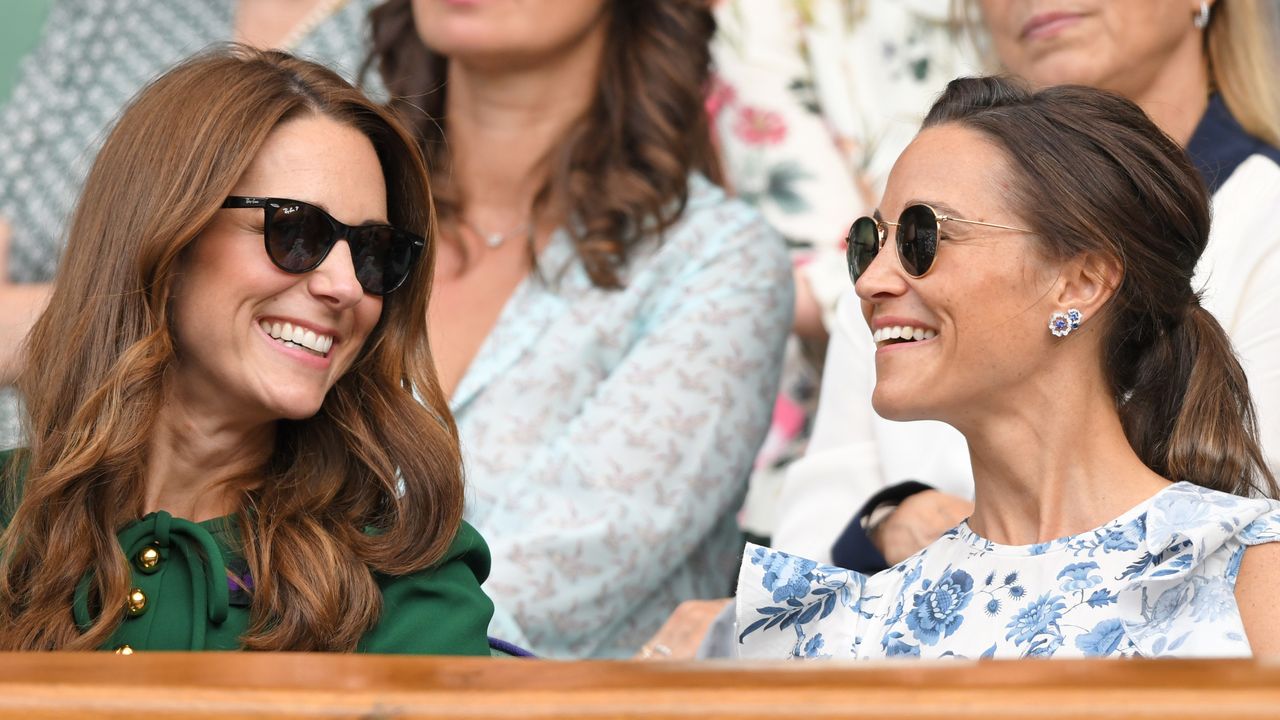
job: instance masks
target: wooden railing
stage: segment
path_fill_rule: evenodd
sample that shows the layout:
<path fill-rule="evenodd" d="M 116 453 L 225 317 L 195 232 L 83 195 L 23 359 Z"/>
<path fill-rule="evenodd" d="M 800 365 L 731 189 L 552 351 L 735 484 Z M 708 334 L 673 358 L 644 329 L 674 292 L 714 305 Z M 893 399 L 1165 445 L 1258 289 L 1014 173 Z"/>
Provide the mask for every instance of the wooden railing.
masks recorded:
<path fill-rule="evenodd" d="M 1280 716 L 1280 664 L 1250 661 L 1126 661 L 902 662 L 875 664 L 793 663 L 779 664 L 640 662 L 585 662 L 237 653 L 109 655 L 63 653 L 59 654 L 0 654 L 0 717 L 7 718 L 299 718 L 633 718 L 823 718 L 828 717 L 963 718 L 1223 718 L 1229 720 Z"/>

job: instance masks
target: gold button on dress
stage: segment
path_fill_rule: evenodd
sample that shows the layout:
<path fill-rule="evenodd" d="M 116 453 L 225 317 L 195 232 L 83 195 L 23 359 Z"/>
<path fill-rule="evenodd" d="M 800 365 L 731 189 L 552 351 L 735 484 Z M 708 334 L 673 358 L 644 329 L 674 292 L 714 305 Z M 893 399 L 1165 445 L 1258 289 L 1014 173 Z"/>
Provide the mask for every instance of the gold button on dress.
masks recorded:
<path fill-rule="evenodd" d="M 159 564 L 161 558 L 159 550 L 156 547 L 150 546 L 141 550 L 136 557 L 136 566 L 143 572 L 149 574 L 155 571 Z"/>
<path fill-rule="evenodd" d="M 147 605 L 147 597 L 140 588 L 134 588 L 129 593 L 127 599 L 127 606 L 128 612 L 131 617 L 137 617 L 145 612 Z"/>

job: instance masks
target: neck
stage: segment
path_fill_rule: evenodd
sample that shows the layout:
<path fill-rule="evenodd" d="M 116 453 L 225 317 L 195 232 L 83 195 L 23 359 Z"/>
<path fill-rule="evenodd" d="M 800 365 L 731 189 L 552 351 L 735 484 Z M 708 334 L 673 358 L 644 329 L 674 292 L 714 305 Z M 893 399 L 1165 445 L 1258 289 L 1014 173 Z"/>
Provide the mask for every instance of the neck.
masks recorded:
<path fill-rule="evenodd" d="M 571 47 L 541 61 L 516 69 L 454 59 L 449 62 L 446 104 L 447 132 L 452 162 L 451 179 L 468 220 L 487 232 L 503 231 L 529 221 L 534 197 L 546 178 L 548 157 L 588 110 L 596 94 L 596 83 L 604 48 L 604 33 L 601 27 Z"/>
<path fill-rule="evenodd" d="M 238 492 L 244 485 L 226 482 L 258 473 L 269 456 L 274 442 L 275 422 L 263 424 L 231 420 L 205 411 L 205 407 L 175 392 L 171 392 L 158 417 L 148 450 L 145 485 L 144 508 L 147 513 L 163 510 L 194 521 L 201 521 L 229 514 L 237 509 Z"/>
<path fill-rule="evenodd" d="M 1086 378 L 1070 387 L 1056 381 L 1043 387 L 1008 392 L 1005 396 L 1018 400 L 993 412 L 984 412 L 981 419 L 957 425 L 968 441 L 975 482 L 975 509 L 969 524 L 980 535 L 1001 544 L 1026 545 L 1072 535 L 1098 527 L 1151 497 L 1170 483 L 1147 468 L 1128 443 L 1117 412 L 1100 374 L 1095 383 Z M 1060 373 L 1044 373 L 1047 378 L 1071 377 Z"/>
<path fill-rule="evenodd" d="M 1132 93 L 1124 93 L 1140 106 L 1159 127 L 1183 147 L 1188 144 L 1207 108 L 1210 83 L 1208 63 L 1201 46 L 1201 33 L 1193 33 L 1168 61 L 1164 63 L 1143 87 Z"/>

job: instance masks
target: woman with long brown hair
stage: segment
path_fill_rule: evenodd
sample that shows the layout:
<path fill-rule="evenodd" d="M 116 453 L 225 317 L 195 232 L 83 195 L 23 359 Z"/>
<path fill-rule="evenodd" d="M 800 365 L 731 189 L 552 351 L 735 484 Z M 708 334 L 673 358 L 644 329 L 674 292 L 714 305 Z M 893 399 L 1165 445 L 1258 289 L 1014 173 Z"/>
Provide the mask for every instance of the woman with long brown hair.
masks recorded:
<path fill-rule="evenodd" d="M 281 54 L 235 49 L 189 60 L 147 87 L 120 118 L 88 176 L 50 303 L 29 337 L 29 363 L 19 382 L 29 406 L 28 446 L 5 463 L 5 529 L 0 544 L 0 647 L 7 649 L 250 649 L 485 654 L 491 604 L 480 588 L 489 564 L 485 542 L 461 519 L 463 488 L 456 430 L 437 381 L 423 323 L 432 280 L 434 230 L 426 170 L 410 136 L 397 121 L 328 69 Z"/>
<path fill-rule="evenodd" d="M 891 172 L 880 210 L 854 222 L 849 235 L 849 268 L 874 345 L 874 410 L 887 420 L 942 420 L 967 440 L 975 485 L 973 514 L 914 555 L 871 577 L 758 547 L 747 549 L 736 607 L 744 656 L 934 657 L 1127 656 L 1238 656 L 1280 653 L 1280 626 L 1272 597 L 1280 577 L 1280 501 L 1260 445 L 1248 381 L 1225 330 L 1203 304 L 1192 277 L 1209 241 L 1210 205 L 1204 183 L 1180 147 L 1129 99 L 1082 85 L 1030 90 L 1004 77 L 953 80 Z"/>
<path fill-rule="evenodd" d="M 634 653 L 680 600 L 727 593 L 741 542 L 734 516 L 771 412 L 791 310 L 790 265 L 782 242 L 753 211 L 722 193 L 704 107 L 713 17 L 701 0 L 568 0 L 453 2 L 442 0 L 391 0 L 373 13 L 376 64 L 430 157 L 443 237 L 429 324 L 440 375 L 459 425 L 469 480 L 468 516 L 491 543 L 496 561 L 489 588 L 497 606 L 492 633 L 552 656 L 624 656 Z"/>

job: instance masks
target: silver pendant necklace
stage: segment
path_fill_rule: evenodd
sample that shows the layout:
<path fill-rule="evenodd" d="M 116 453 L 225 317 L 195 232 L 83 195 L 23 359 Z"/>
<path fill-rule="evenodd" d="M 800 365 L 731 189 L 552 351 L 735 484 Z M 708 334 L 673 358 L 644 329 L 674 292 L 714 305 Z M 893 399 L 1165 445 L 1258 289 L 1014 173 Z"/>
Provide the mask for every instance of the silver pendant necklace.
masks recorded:
<path fill-rule="evenodd" d="M 481 239 L 488 248 L 493 249 L 500 248 L 508 238 L 527 232 L 531 227 L 531 223 L 527 221 L 521 223 L 503 232 L 485 232 L 464 217 L 459 216 L 458 221 L 471 232 Z"/>

